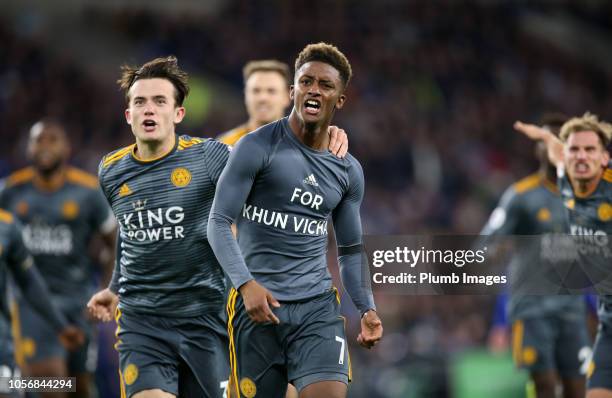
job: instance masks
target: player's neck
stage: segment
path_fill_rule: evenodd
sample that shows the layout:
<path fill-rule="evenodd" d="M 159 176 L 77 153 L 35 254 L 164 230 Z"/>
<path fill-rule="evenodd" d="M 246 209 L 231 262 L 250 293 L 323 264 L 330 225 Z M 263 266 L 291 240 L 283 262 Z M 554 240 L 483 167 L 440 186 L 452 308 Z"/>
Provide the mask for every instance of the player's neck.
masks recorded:
<path fill-rule="evenodd" d="M 302 143 L 313 149 L 321 151 L 327 149 L 329 146 L 329 133 L 328 135 L 329 122 L 323 123 L 324 124 L 310 126 L 306 124 L 292 111 L 289 117 L 289 124 L 293 132 Z"/>
<path fill-rule="evenodd" d="M 149 161 L 157 159 L 165 155 L 172 150 L 175 144 L 176 137 L 174 133 L 167 138 L 162 141 L 142 141 L 137 138 L 136 141 L 136 146 L 134 149 L 134 155 L 138 160 Z"/>
<path fill-rule="evenodd" d="M 53 191 L 57 189 L 62 186 L 65 180 L 66 171 L 67 165 L 63 164 L 58 167 L 52 170 L 48 171 L 42 171 L 35 168 L 35 172 L 34 183 L 38 188 L 44 191 Z"/>
<path fill-rule="evenodd" d="M 249 119 L 242 127 L 246 128 L 248 130 L 246 131 L 252 132 L 265 124 L 267 123 L 260 122 L 254 119 Z"/>
<path fill-rule="evenodd" d="M 589 196 L 596 190 L 599 183 L 603 175 L 603 170 L 594 178 L 590 180 L 572 180 L 571 182 L 574 192 L 576 196 L 584 198 Z"/>

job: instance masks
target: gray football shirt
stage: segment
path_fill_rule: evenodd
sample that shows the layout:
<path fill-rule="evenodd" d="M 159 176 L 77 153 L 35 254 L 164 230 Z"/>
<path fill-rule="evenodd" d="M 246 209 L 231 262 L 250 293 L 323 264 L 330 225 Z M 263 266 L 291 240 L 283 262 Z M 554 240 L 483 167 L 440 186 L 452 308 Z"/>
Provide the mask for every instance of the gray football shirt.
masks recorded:
<path fill-rule="evenodd" d="M 562 201 L 555 185 L 547 181 L 540 174 L 534 174 L 517 182 L 507 189 L 482 232 L 481 235 L 502 236 L 561 234 L 566 232 L 565 212 Z M 510 294 L 508 309 L 508 316 L 513 320 L 535 317 L 541 317 L 553 314 L 563 314 L 572 313 L 584 317 L 585 306 L 584 299 L 581 295 L 576 296 L 568 295 L 548 295 L 536 296 L 524 295 L 520 294 Z M 516 283 L 516 279 L 535 274 L 535 267 L 542 267 L 542 258 L 546 250 L 542 246 L 542 238 L 514 238 L 517 247 L 513 247 L 515 253 L 509 266 L 511 285 Z"/>
<path fill-rule="evenodd" d="M 595 191 L 587 197 L 576 195 L 568 178 L 564 173 L 560 173 L 558 184 L 564 204 L 570 235 L 574 235 L 579 247 L 580 260 L 591 267 L 602 271 L 608 275 L 612 274 L 612 255 L 611 251 L 612 245 L 609 240 L 612 233 L 612 161 L 610 161 Z M 612 295 L 601 295 L 598 314 L 601 322 L 612 323 Z M 612 281 L 612 276 L 607 278 Z"/>
<path fill-rule="evenodd" d="M 120 272 L 119 285 L 120 307 L 123 311 L 185 317 L 198 315 L 211 310 L 218 311 L 223 306 L 225 286 L 223 273 L 207 241 L 207 222 L 218 178 L 226 163 L 229 155 L 229 147 L 217 141 L 177 135 L 174 148 L 163 157 L 150 161 L 140 161 L 134 154 L 134 145 L 113 152 L 103 158 L 99 170 L 100 184 L 120 225 L 121 247 L 119 251 Z"/>
<path fill-rule="evenodd" d="M 12 174 L 5 180 L 0 191 L 0 205 L 17 216 L 23 227 L 23 239 L 28 250 L 33 256 L 37 267 L 46 282 L 55 301 L 65 309 L 75 308 L 81 309 L 94 291 L 93 264 L 89 255 L 89 246 L 92 238 L 97 231 L 111 233 L 116 225 L 110 209 L 99 188 L 97 177 L 73 167 L 68 167 L 62 183 L 55 187 L 45 187 L 36 182 L 34 169 L 30 168 L 23 169 Z"/>
<path fill-rule="evenodd" d="M 221 263 L 236 288 L 253 278 L 272 292 L 278 300 L 294 301 L 313 297 L 331 288 L 331 278 L 327 266 L 326 257 L 328 237 L 328 221 L 332 218 L 338 247 L 359 247 L 362 241 L 362 233 L 359 209 L 364 194 L 364 179 L 362 169 L 357 160 L 350 155 L 341 160 L 327 151 L 317 151 L 303 144 L 291 130 L 286 117 L 243 137 L 236 146 L 220 179 L 209 222 L 209 239 Z M 370 295 L 364 294 L 360 255 L 355 253 L 357 262 L 346 268 L 352 268 L 350 282 L 343 276 L 344 284 L 358 308 L 363 311 L 375 307 Z M 229 231 L 229 225 L 235 219 L 237 224 L 237 246 Z M 340 255 L 341 272 L 344 258 Z"/>

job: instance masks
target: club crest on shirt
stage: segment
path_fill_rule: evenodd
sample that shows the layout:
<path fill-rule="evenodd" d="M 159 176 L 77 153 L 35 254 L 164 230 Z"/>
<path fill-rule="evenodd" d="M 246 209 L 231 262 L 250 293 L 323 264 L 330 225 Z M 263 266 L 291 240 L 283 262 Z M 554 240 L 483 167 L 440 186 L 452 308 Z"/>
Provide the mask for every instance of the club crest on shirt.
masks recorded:
<path fill-rule="evenodd" d="M 187 186 L 190 182 L 192 177 L 190 172 L 185 168 L 177 168 L 172 171 L 171 178 L 172 183 L 177 187 L 182 187 Z"/>
<path fill-rule="evenodd" d="M 612 218 L 612 205 L 609 203 L 602 203 L 599 207 L 597 212 L 598 216 L 601 221 L 606 222 L 610 221 Z"/>
<path fill-rule="evenodd" d="M 79 213 L 79 205 L 74 201 L 71 200 L 64 202 L 62 208 L 62 215 L 67 219 L 72 219 L 76 218 Z"/>
<path fill-rule="evenodd" d="M 551 220 L 551 213 L 549 209 L 545 208 L 541 208 L 538 212 L 537 215 L 537 219 L 542 222 L 546 222 Z"/>

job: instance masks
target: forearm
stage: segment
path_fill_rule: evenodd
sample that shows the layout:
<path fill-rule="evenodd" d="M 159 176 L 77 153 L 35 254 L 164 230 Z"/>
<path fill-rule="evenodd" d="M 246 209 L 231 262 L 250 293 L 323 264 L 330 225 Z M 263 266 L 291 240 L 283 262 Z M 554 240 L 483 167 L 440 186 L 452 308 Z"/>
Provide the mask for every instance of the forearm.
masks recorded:
<path fill-rule="evenodd" d="M 221 266 L 230 279 L 233 286 L 237 289 L 250 280 L 254 279 L 247 267 L 237 242 L 231 230 L 232 219 L 226 216 L 211 211 L 209 219 L 207 232 L 208 236 L 208 240 Z"/>
<path fill-rule="evenodd" d="M 363 250 L 362 244 L 349 247 L 339 247 L 339 256 L 338 258 L 340 270 L 340 276 L 345 289 L 347 291 L 353 302 L 362 315 L 370 309 L 376 310 L 373 295 L 371 290 L 369 270 L 367 264 L 367 258 Z"/>

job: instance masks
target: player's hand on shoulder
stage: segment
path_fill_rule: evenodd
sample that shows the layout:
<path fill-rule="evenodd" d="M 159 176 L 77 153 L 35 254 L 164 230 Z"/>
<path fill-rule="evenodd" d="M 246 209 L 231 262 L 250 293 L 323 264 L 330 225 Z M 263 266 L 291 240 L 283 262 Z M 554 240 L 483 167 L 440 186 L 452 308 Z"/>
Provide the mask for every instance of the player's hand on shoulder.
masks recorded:
<path fill-rule="evenodd" d="M 88 302 L 87 307 L 90 315 L 95 319 L 106 322 L 112 320 L 113 316 L 118 304 L 119 297 L 107 288 L 94 294 Z"/>
<path fill-rule="evenodd" d="M 369 310 L 361 317 L 361 332 L 357 338 L 358 343 L 362 346 L 369 349 L 376 345 L 381 339 L 383 334 L 383 330 L 382 323 L 375 310 Z"/>
<path fill-rule="evenodd" d="M 61 343 L 68 351 L 73 351 L 79 348 L 83 344 L 85 340 L 85 336 L 83 331 L 75 326 L 69 325 L 62 330 L 58 336 Z"/>
<path fill-rule="evenodd" d="M 329 149 L 330 152 L 335 155 L 339 158 L 344 158 L 348 151 L 348 136 L 344 130 L 336 126 L 328 126 L 328 132 L 330 136 Z"/>
<path fill-rule="evenodd" d="M 239 291 L 243 300 L 245 308 L 250 318 L 257 323 L 262 323 L 271 322 L 274 324 L 279 324 L 280 322 L 269 306 L 276 308 L 280 307 L 279 303 L 266 288 L 259 284 L 255 280 L 251 280 L 241 285 Z"/>

